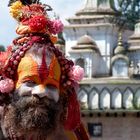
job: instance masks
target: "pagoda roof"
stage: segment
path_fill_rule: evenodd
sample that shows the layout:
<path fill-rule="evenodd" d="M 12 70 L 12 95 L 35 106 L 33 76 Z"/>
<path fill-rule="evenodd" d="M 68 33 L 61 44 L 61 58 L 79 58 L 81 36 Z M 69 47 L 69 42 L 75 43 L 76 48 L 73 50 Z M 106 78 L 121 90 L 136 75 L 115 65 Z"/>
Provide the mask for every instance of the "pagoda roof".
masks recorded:
<path fill-rule="evenodd" d="M 72 47 L 71 53 L 72 52 L 74 51 L 79 52 L 79 50 L 82 52 L 94 50 L 98 52 L 99 52 L 99 49 L 97 47 L 96 42 L 92 39 L 93 38 L 88 35 L 85 35 L 81 36 L 78 40 L 76 45 Z"/>
<path fill-rule="evenodd" d="M 116 15 L 117 13 L 111 9 L 110 8 L 106 9 L 100 8 L 95 9 L 91 8 L 84 8 L 84 9 L 77 11 L 75 15 L 78 16 L 86 15 L 84 16 L 89 15 Z"/>

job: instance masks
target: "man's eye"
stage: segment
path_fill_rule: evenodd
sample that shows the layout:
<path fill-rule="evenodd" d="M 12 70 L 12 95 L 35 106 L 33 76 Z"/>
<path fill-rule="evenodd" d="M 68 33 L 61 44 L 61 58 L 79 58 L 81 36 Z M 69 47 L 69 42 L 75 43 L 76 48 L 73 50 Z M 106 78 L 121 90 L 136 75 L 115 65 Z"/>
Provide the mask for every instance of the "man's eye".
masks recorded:
<path fill-rule="evenodd" d="M 27 85 L 25 86 L 31 87 L 36 85 L 36 82 L 31 80 L 30 80 L 23 82 Z"/>
<path fill-rule="evenodd" d="M 59 92 L 58 88 L 54 85 L 50 85 L 52 84 L 46 86 L 46 91 L 49 93 L 58 93 Z"/>

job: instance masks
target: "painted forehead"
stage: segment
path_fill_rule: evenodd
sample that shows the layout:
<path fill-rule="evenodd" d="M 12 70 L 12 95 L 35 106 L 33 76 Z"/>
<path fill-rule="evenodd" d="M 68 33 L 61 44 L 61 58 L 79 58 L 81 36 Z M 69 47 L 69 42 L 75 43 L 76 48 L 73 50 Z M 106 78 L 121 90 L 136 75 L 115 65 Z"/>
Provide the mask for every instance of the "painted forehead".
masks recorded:
<path fill-rule="evenodd" d="M 21 60 L 21 62 L 19 64 L 17 72 L 18 76 L 17 87 L 21 86 L 20 85 L 20 83 L 24 82 L 24 80 L 29 78 L 30 77 L 35 78 L 36 82 L 41 83 L 45 83 L 56 84 L 54 85 L 59 86 L 59 84 L 61 73 L 60 65 L 59 65 L 58 61 L 55 56 L 52 52 L 48 50 L 47 46 L 45 46 L 41 47 L 36 45 L 37 46 L 32 47 L 25 55 Z M 32 78 L 31 80 L 33 80 Z"/>

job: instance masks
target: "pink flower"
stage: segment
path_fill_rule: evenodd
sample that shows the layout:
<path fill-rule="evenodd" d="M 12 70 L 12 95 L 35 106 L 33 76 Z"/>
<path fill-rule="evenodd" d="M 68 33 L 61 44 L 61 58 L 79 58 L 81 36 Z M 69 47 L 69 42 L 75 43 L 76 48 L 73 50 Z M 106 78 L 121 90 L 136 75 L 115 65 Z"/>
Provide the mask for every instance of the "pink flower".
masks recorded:
<path fill-rule="evenodd" d="M 71 78 L 76 81 L 78 82 L 81 81 L 84 76 L 84 69 L 77 65 L 78 66 L 73 66 L 72 71 L 70 73 Z"/>
<path fill-rule="evenodd" d="M 52 21 L 48 21 L 47 25 L 48 27 L 49 32 L 53 34 L 57 34 L 61 32 L 62 32 L 62 31 L 64 27 L 61 21 L 59 20 L 54 20 Z"/>
<path fill-rule="evenodd" d="M 14 88 L 14 83 L 12 79 L 7 78 L 5 79 L 0 81 L 0 92 L 3 93 L 7 93 L 11 92 Z"/>

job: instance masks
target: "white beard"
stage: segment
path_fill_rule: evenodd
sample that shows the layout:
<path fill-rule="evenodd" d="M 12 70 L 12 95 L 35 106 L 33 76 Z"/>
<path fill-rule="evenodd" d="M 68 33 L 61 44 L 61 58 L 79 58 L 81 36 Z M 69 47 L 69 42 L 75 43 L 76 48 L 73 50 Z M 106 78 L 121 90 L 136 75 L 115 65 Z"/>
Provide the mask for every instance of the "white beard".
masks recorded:
<path fill-rule="evenodd" d="M 25 137 L 16 136 L 16 135 L 12 129 L 12 132 L 9 131 L 9 133 L 5 134 L 5 138 L 2 133 L 2 135 L 1 134 L 2 132 L 0 130 L 0 140 L 57 140 L 59 137 L 59 140 L 69 140 L 67 136 L 65 134 L 63 127 L 59 127 L 56 131 L 53 131 L 55 132 L 51 135 L 47 137 L 41 136 L 39 134 L 35 133 L 30 133 L 24 136 Z"/>

